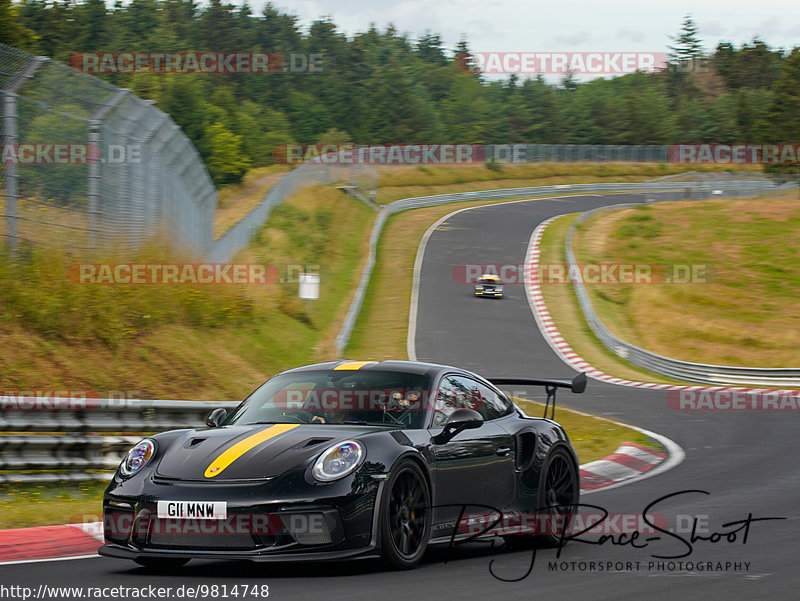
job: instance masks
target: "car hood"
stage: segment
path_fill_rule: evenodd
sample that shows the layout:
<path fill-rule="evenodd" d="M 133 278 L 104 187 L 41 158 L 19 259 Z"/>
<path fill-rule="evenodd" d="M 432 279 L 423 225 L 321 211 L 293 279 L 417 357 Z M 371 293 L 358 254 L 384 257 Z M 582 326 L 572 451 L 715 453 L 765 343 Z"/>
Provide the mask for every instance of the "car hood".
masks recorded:
<path fill-rule="evenodd" d="M 166 478 L 213 481 L 266 478 L 277 476 L 318 455 L 331 445 L 373 431 L 374 428 L 355 426 L 335 426 L 292 424 L 276 424 L 272 425 L 258 425 L 228 426 L 212 429 L 200 429 L 183 431 L 179 437 L 173 440 L 164 453 L 157 467 L 157 474 Z"/>

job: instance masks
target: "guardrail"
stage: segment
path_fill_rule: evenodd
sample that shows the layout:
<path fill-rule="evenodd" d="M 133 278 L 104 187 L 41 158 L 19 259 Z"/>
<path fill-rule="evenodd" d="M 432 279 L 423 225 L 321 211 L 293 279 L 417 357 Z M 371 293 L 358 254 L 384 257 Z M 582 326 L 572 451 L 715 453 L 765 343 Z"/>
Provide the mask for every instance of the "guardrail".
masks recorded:
<path fill-rule="evenodd" d="M 613 353 L 631 363 L 655 373 L 681 380 L 719 386 L 744 385 L 756 387 L 765 386 L 776 388 L 800 386 L 800 368 L 772 368 L 736 367 L 688 362 L 666 357 L 646 350 L 624 341 L 613 334 L 603 323 L 595 311 L 584 284 L 578 278 L 573 278 L 572 282 L 583 316 L 595 336 Z M 565 240 L 565 257 L 568 264 L 578 264 L 572 246 L 572 242 L 577 224 L 594 215 L 604 211 L 629 207 L 640 206 L 641 203 L 627 203 L 599 208 L 580 215 L 568 230 Z"/>
<path fill-rule="evenodd" d="M 377 242 L 387 219 L 393 214 L 406 210 L 440 205 L 449 203 L 482 200 L 503 200 L 515 198 L 551 196 L 555 195 L 621 192 L 670 193 L 676 198 L 698 199 L 707 197 L 716 191 L 726 194 L 744 194 L 758 192 L 777 187 L 774 182 L 767 180 L 748 181 L 720 180 L 710 180 L 701 182 L 660 182 L 579 184 L 530 187 L 458 193 L 409 198 L 398 200 L 382 207 L 373 225 L 369 243 L 369 252 L 367 261 L 363 269 L 359 283 L 342 326 L 336 339 L 337 354 L 342 355 L 347 346 L 354 326 L 362 306 L 367 287 L 374 267 Z"/>
<path fill-rule="evenodd" d="M 14 434 L 0 435 L 0 483 L 74 481 L 110 478 L 127 450 L 145 435 L 169 429 L 199 427 L 204 425 L 204 418 L 211 411 L 219 407 L 231 409 L 237 406 L 237 402 L 201 402 L 166 400 L 67 399 L 51 398 L 44 399 L 22 398 L 5 398 L 0 413 L 0 431 Z M 42 434 L 19 434 L 24 432 L 41 432 Z"/>

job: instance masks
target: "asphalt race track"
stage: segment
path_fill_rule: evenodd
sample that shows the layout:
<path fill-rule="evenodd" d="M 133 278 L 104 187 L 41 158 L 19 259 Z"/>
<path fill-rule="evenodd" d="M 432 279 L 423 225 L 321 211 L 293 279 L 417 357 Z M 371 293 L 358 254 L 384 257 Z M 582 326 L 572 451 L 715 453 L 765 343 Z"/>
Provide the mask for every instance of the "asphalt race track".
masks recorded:
<path fill-rule="evenodd" d="M 385 572 L 372 562 L 319 565 L 280 565 L 195 561 L 173 574 L 154 574 L 127 561 L 96 558 L 2 566 L 0 572 L 1 585 L 112 587 L 172 586 L 168 599 L 179 598 L 181 588 L 217 585 L 269 585 L 269 598 L 278 600 L 549 599 L 626 599 L 671 600 L 796 599 L 800 577 L 797 562 L 800 545 L 800 469 L 794 455 L 800 435 L 797 412 L 685 412 L 668 408 L 665 392 L 622 387 L 590 380 L 586 393 L 580 395 L 560 394 L 560 404 L 621 420 L 668 436 L 685 449 L 686 460 L 670 471 L 623 487 L 584 496 L 582 500 L 615 513 L 641 514 L 647 505 L 661 497 L 689 490 L 707 491 L 681 494 L 658 503 L 650 512 L 664 514 L 672 526 L 679 514 L 685 527 L 697 515 L 702 534 L 738 532 L 715 543 L 700 540 L 690 547 L 669 534 L 646 543 L 647 534 L 627 545 L 568 543 L 556 564 L 556 549 L 539 550 L 530 575 L 516 582 L 501 581 L 490 573 L 509 580 L 523 577 L 530 566 L 531 552 L 513 552 L 478 543 L 430 551 L 423 564 L 411 572 Z M 523 263 L 531 233 L 542 220 L 554 215 L 583 211 L 607 204 L 642 201 L 642 196 L 617 194 L 544 199 L 482 207 L 458 213 L 445 221 L 429 239 L 421 272 L 416 350 L 418 359 L 469 367 L 487 376 L 571 377 L 575 372 L 556 356 L 538 331 L 522 285 L 506 285 L 504 300 L 473 298 L 470 286 L 456 283 L 451 274 L 454 265 L 484 263 Z M 751 522 L 745 545 L 743 527 L 725 524 L 747 519 L 780 517 L 786 520 Z M 197 598 L 223 598 L 209 589 Z M 680 536 L 688 540 L 691 533 L 682 530 Z"/>

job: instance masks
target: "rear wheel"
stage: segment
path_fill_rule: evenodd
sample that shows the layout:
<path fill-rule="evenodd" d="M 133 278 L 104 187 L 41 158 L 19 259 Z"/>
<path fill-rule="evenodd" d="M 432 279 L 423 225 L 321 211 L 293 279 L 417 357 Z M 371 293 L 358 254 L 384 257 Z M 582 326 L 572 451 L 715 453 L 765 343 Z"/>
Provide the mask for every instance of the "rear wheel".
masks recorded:
<path fill-rule="evenodd" d="M 387 481 L 385 492 L 382 496 L 380 512 L 382 557 L 385 564 L 394 569 L 409 569 L 414 567 L 421 559 L 426 549 L 430 533 L 431 513 L 430 495 L 427 482 L 421 468 L 413 461 L 407 460 L 400 463 Z"/>
<path fill-rule="evenodd" d="M 528 548 L 533 545 L 545 547 L 559 545 L 563 531 L 569 532 L 576 511 L 579 498 L 579 480 L 577 470 L 570 454 L 563 447 L 557 447 L 549 455 L 542 470 L 539 487 L 536 525 L 540 533 L 533 535 L 510 535 L 503 538 L 511 548 Z"/>

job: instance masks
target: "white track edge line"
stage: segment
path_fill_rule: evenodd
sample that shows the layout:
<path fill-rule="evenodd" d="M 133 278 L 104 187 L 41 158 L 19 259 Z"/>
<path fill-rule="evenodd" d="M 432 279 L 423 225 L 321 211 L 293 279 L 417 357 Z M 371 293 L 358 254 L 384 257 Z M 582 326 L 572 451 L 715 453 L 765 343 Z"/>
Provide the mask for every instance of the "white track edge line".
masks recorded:
<path fill-rule="evenodd" d="M 31 564 L 32 563 L 49 562 L 73 560 L 86 559 L 100 557 L 100 554 L 90 554 L 88 555 L 68 556 L 64 557 L 20 560 L 16 560 L 0 562 L 0 566 L 9 565 Z"/>

